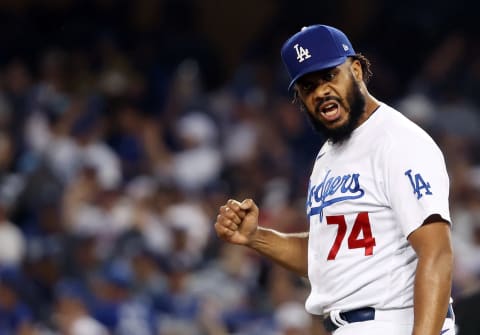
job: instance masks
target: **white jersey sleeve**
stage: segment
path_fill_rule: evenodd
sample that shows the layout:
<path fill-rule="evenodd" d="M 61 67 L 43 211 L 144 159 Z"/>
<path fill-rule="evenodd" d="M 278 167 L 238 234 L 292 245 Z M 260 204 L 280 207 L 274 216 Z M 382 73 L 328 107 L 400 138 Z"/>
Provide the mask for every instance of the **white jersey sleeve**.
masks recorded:
<path fill-rule="evenodd" d="M 403 232 L 406 237 L 421 225 L 430 215 L 437 214 L 450 223 L 450 217 L 448 204 L 449 180 L 442 152 L 428 135 L 416 127 L 411 127 L 407 125 L 404 129 L 406 133 L 401 137 L 403 141 L 393 140 L 385 146 L 385 167 L 386 195 Z M 397 137 L 400 134 L 392 134 Z"/>

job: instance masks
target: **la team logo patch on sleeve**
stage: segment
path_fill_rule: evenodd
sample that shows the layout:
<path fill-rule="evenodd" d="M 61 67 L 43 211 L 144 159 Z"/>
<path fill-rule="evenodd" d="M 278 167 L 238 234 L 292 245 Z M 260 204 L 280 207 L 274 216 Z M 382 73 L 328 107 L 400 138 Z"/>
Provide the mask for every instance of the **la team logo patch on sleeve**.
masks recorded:
<path fill-rule="evenodd" d="M 411 185 L 413 189 L 414 194 L 416 194 L 418 200 L 419 199 L 423 197 L 421 196 L 428 195 L 432 195 L 430 183 L 425 181 L 421 174 L 419 173 L 412 175 L 412 170 L 410 169 L 405 172 L 405 174 L 409 179 Z"/>

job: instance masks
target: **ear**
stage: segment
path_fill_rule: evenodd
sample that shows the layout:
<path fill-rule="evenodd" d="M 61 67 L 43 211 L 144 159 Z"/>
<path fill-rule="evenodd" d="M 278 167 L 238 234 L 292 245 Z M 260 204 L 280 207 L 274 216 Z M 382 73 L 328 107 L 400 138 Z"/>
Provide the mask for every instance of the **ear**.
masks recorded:
<path fill-rule="evenodd" d="M 353 75 L 356 81 L 363 81 L 363 72 L 361 63 L 357 60 L 352 60 L 351 69 Z"/>

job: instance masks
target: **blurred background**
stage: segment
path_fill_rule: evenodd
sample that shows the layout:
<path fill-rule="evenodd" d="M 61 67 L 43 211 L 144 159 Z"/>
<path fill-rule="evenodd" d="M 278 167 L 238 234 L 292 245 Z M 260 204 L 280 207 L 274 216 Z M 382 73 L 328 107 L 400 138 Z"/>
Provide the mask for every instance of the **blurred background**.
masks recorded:
<path fill-rule="evenodd" d="M 305 314 L 303 303 L 309 291 L 308 283 L 269 263 L 249 250 L 220 243 L 212 230 L 218 208 L 229 198 L 254 198 L 261 207 L 261 224 L 291 233 L 308 229 L 304 212 L 307 183 L 313 159 L 325 139 L 314 133 L 286 90 L 288 79 L 280 59 L 280 48 L 285 39 L 305 25 L 322 23 L 336 26 L 346 32 L 356 49 L 371 60 L 374 75 L 369 87 L 372 95 L 394 106 L 429 132 L 443 149 L 450 175 L 455 265 L 453 293 L 460 335 L 480 334 L 478 315 L 480 301 L 480 40 L 474 1 L 392 1 L 370 0 L 361 1 L 213 0 L 0 0 L 0 335 L 98 334 L 217 335 L 293 335 L 324 334 L 318 319 Z"/>

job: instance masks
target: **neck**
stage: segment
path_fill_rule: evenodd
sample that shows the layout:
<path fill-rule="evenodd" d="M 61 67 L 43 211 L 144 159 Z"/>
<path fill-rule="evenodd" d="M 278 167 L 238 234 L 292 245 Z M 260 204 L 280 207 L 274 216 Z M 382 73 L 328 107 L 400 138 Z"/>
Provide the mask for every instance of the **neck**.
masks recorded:
<path fill-rule="evenodd" d="M 358 122 L 358 126 L 357 127 L 364 123 L 376 110 L 380 105 L 380 102 L 374 97 L 364 88 L 362 91 L 364 93 L 365 97 L 365 110 L 363 114 L 360 118 Z"/>

